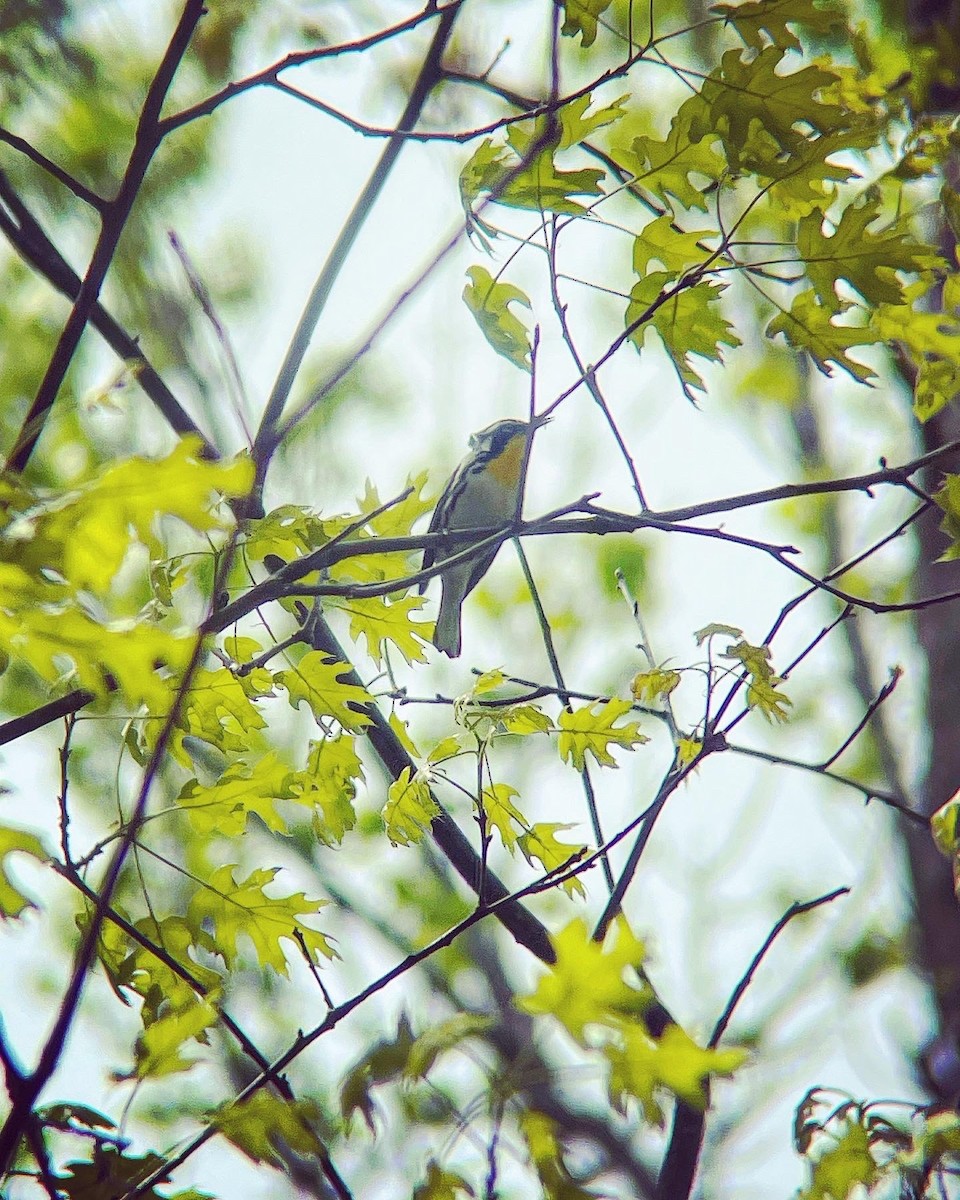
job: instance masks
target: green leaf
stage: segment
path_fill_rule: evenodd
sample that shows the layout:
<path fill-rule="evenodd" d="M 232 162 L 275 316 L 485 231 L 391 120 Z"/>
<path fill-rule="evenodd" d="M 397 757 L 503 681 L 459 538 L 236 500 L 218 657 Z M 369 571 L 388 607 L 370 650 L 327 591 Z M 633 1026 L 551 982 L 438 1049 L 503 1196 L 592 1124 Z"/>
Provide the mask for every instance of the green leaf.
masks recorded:
<path fill-rule="evenodd" d="M 537 153 L 530 162 L 524 162 L 539 132 L 524 131 L 515 125 L 510 128 L 507 147 L 496 147 L 490 138 L 484 140 L 461 172 L 461 198 L 468 211 L 475 200 L 485 193 L 495 193 L 497 204 L 527 210 L 574 215 L 579 215 L 587 210 L 574 196 L 598 197 L 603 194 L 598 184 L 606 172 L 598 168 L 560 169 L 555 162 L 556 138 Z"/>
<path fill-rule="evenodd" d="M 830 237 L 823 232 L 823 214 L 816 210 L 800 220 L 797 232 L 797 251 L 804 264 L 806 274 L 821 307 L 834 316 L 844 310 L 844 303 L 837 291 L 837 283 L 843 279 L 870 305 L 902 303 L 903 288 L 896 275 L 897 271 L 915 274 L 942 265 L 943 261 L 933 248 L 912 240 L 904 218 L 879 230 L 870 229 L 881 217 L 879 199 L 865 201 L 859 206 L 850 205 L 844 210 Z"/>
<path fill-rule="evenodd" d="M 162 1195 L 153 1187 L 140 1191 L 139 1185 L 158 1170 L 164 1167 L 167 1160 L 159 1155 L 149 1152 L 143 1156 L 127 1155 L 108 1143 L 97 1141 L 92 1148 L 92 1161 L 71 1161 L 65 1165 L 65 1173 L 58 1177 L 58 1185 L 71 1200 L 106 1200 L 136 1191 L 146 1200 L 176 1200 L 176 1198 Z M 159 1182 L 166 1182 L 165 1175 Z"/>
<path fill-rule="evenodd" d="M 241 934 L 251 941 L 261 967 L 270 967 L 284 977 L 287 973 L 286 959 L 281 944 L 282 939 L 301 940 L 312 953 L 330 959 L 338 956 L 326 936 L 301 921 L 304 916 L 315 916 L 328 902 L 308 899 L 301 893 L 282 897 L 268 897 L 263 889 L 276 878 L 278 868 L 256 869 L 239 882 L 234 879 L 234 865 L 225 865 L 215 870 L 209 881 L 195 892 L 189 906 L 189 920 L 198 928 L 208 921 L 215 949 L 230 969 L 239 964 L 238 940 Z"/>
<path fill-rule="evenodd" d="M 142 998 L 140 1017 L 145 1028 L 171 1011 L 185 1011 L 196 1003 L 195 989 L 174 968 L 113 923 L 108 921 L 103 927 L 98 945 L 98 954 L 112 988 L 125 1004 L 129 1002 L 126 992 L 132 992 Z M 218 973 L 198 960 L 216 950 L 208 932 L 178 916 L 172 915 L 159 920 L 147 916 L 131 923 L 147 943 L 162 946 L 167 956 L 184 968 L 211 993 L 222 987 L 222 979 Z M 85 922 L 77 921 L 81 928 L 86 928 Z"/>
<path fill-rule="evenodd" d="M 769 42 L 782 48 L 801 51 L 801 43 L 788 26 L 801 25 L 820 35 L 825 35 L 835 28 L 846 26 L 846 17 L 843 11 L 829 2 L 823 3 L 819 0 L 747 0 L 738 4 L 719 3 L 711 6 L 711 11 L 723 16 L 736 30 L 746 45 L 760 51 Z"/>
<path fill-rule="evenodd" d="M 460 754 L 463 748 L 459 737 L 452 735 L 444 739 L 431 749 L 426 757 L 426 761 L 431 765 L 448 760 Z"/>
<path fill-rule="evenodd" d="M 958 822 L 960 815 L 960 791 L 932 814 L 930 821 L 931 834 L 938 848 L 944 855 L 952 860 L 958 856 L 958 836 L 960 829 Z"/>
<path fill-rule="evenodd" d="M 586 848 L 582 845 L 561 843 L 555 833 L 576 827 L 570 823 L 536 823 L 517 838 L 516 842 L 530 865 L 539 860 L 546 872 L 557 870 L 576 859 Z M 579 879 L 574 875 L 564 881 L 562 887 L 570 895 L 585 895 L 585 890 Z"/>
<path fill-rule="evenodd" d="M 550 1200 L 600 1200 L 598 1194 L 580 1187 L 572 1177 L 563 1159 L 563 1148 L 558 1123 L 547 1116 L 534 1110 L 525 1110 L 519 1115 L 520 1128 L 542 1187 L 542 1195 Z"/>
<path fill-rule="evenodd" d="M 581 47 L 587 48 L 593 45 L 597 35 L 598 19 L 611 4 L 613 0 L 562 0 L 564 16 L 561 32 L 564 36 L 575 37 L 578 33 L 581 37 Z"/>
<path fill-rule="evenodd" d="M 655 329 L 686 386 L 702 390 L 706 389 L 703 380 L 690 361 L 694 355 L 716 362 L 724 360 L 720 346 L 738 347 L 742 342 L 719 311 L 719 301 L 725 285 L 704 280 L 688 287 L 677 287 L 677 280 L 671 272 L 652 272 L 633 286 L 625 316 L 625 327 L 634 327 L 629 336 L 638 351 L 642 351 L 647 329 Z"/>
<path fill-rule="evenodd" d="M 675 689 L 679 685 L 681 677 L 678 671 L 658 668 L 649 671 L 638 673 L 631 682 L 631 692 L 636 699 L 642 703 L 652 704 L 658 700 L 667 698 Z"/>
<path fill-rule="evenodd" d="M 37 537 L 62 545 L 62 572 L 70 585 L 104 596 L 110 589 L 131 545 L 131 533 L 157 557 L 161 554 L 156 528 L 161 517 L 175 517 L 201 533 L 224 526 L 224 518 L 212 512 L 218 494 L 236 496 L 245 495 L 253 481 L 253 464 L 248 458 L 239 458 L 230 463 L 205 462 L 199 458 L 199 439 L 185 437 L 167 458 L 156 460 L 136 457 L 106 466 L 97 477 L 53 503 L 38 524 Z"/>
<path fill-rule="evenodd" d="M 555 727 L 550 717 L 534 704 L 517 704 L 500 707 L 493 710 L 497 721 L 505 733 L 521 736 L 549 732 Z"/>
<path fill-rule="evenodd" d="M 83 605 L 65 597 L 62 585 L 38 583 L 25 570 L 11 563 L 0 562 L 0 649 L 12 661 L 26 664 L 46 683 L 56 685 L 65 681 L 105 698 L 118 690 L 125 704 L 135 711 L 143 705 L 155 715 L 166 716 L 179 672 L 188 664 L 195 639 L 130 619 L 105 624 L 91 616 Z"/>
<path fill-rule="evenodd" d="M 472 266 L 467 272 L 471 282 L 464 287 L 463 298 L 487 340 L 496 352 L 518 367 L 527 371 L 531 369 L 532 346 L 529 332 L 520 319 L 510 310 L 509 305 L 515 302 L 531 309 L 530 300 L 523 291 L 509 283 L 496 281 L 483 266 Z"/>
<path fill-rule="evenodd" d="M 224 837 L 234 837 L 246 832 L 249 814 L 256 814 L 273 832 L 286 832 L 289 824 L 277 811 L 276 802 L 282 798 L 291 798 L 294 794 L 290 786 L 293 774 L 288 766 L 281 761 L 275 752 L 268 752 L 252 764 L 240 760 L 230 764 L 213 786 L 203 786 L 195 779 L 188 781 L 181 790 L 176 802 L 190 813 L 191 822 L 198 831 L 206 835 L 219 831 Z"/>
<path fill-rule="evenodd" d="M 606 702 L 598 701 L 574 710 L 562 710 L 558 722 L 560 733 L 558 746 L 561 757 L 581 772 L 585 767 L 588 753 L 602 766 L 618 766 L 609 749 L 613 745 L 629 749 L 650 740 L 640 732 L 637 722 L 617 723 L 633 707 L 629 701 L 612 698 Z"/>
<path fill-rule="evenodd" d="M 410 1047 L 403 1073 L 408 1079 L 416 1080 L 425 1078 L 441 1054 L 459 1046 L 466 1040 L 484 1034 L 494 1023 L 491 1017 L 470 1013 L 457 1013 L 452 1016 L 433 1025 L 418 1037 Z"/>
<path fill-rule="evenodd" d="M 228 1104 L 211 1114 L 211 1123 L 231 1142 L 254 1162 L 267 1164 L 285 1172 L 289 1169 L 289 1150 L 311 1161 L 323 1156 L 327 1152 L 322 1136 L 324 1122 L 323 1113 L 316 1101 L 309 1099 L 287 1099 L 265 1089 L 260 1089 L 244 1100 Z"/>
<path fill-rule="evenodd" d="M 297 709 L 301 701 L 305 701 L 319 723 L 328 718 L 334 718 L 346 730 L 357 731 L 370 724 L 373 719 L 361 710 L 372 703 L 372 699 L 365 689 L 354 684 L 341 682 L 340 676 L 350 672 L 352 668 L 319 651 L 310 651 L 300 659 L 295 668 L 276 674 L 276 682 L 287 690 L 290 706 Z"/>
<path fill-rule="evenodd" d="M 721 180 L 727 170 L 726 159 L 714 149 L 719 140 L 716 134 L 709 131 L 709 109 L 702 97 L 697 94 L 684 101 L 672 119 L 669 135 L 662 140 L 649 136 L 641 136 L 634 139 L 629 149 L 618 149 L 618 158 L 633 170 L 636 184 L 654 195 L 664 204 L 672 204 L 673 199 L 686 209 L 707 210 L 708 198 L 705 189 Z"/>
<path fill-rule="evenodd" d="M 847 1121 L 845 1130 L 839 1137 L 819 1158 L 814 1166 L 810 1185 L 801 1192 L 801 1200 L 845 1200 L 855 1187 L 869 1188 L 879 1177 L 879 1168 L 870 1151 L 870 1133 L 859 1122 Z"/>
<path fill-rule="evenodd" d="M 415 1040 L 407 1017 L 401 1013 L 395 1038 L 381 1040 L 374 1044 L 345 1076 L 340 1088 L 340 1107 L 344 1122 L 348 1123 L 355 1112 L 360 1111 L 370 1130 L 374 1131 L 374 1112 L 372 1090 L 374 1086 L 399 1079 L 404 1075 Z"/>
<path fill-rule="evenodd" d="M 777 688 L 783 679 L 775 675 L 770 664 L 771 651 L 768 646 L 754 646 L 742 641 L 733 645 L 728 646 L 722 657 L 740 661 L 746 670 L 748 678 L 747 697 L 748 707 L 758 709 L 769 722 L 782 722 L 788 719 L 787 709 L 793 702 Z"/>
<path fill-rule="evenodd" d="M 946 474 L 941 488 L 934 494 L 933 499 L 944 514 L 939 528 L 950 538 L 951 543 L 946 551 L 939 556 L 939 561 L 954 561 L 960 558 L 960 474 Z"/>
<path fill-rule="evenodd" d="M 197 738 L 217 748 L 225 754 L 234 754 L 249 751 L 256 742 L 255 734 L 266 727 L 266 722 L 242 684 L 232 672 L 223 667 L 215 670 L 200 667 L 193 675 L 191 686 L 182 704 L 178 725 L 180 736 L 175 740 L 174 753 L 187 766 L 186 756 L 176 750 L 185 736 Z"/>
<path fill-rule="evenodd" d="M 664 214 L 647 224 L 634 240 L 633 251 L 633 269 L 640 276 L 646 275 L 650 262 L 657 262 L 668 273 L 678 276 L 688 268 L 702 264 L 712 254 L 709 249 L 698 244 L 703 238 L 715 236 L 714 231 L 707 229 L 687 232 L 676 227 L 676 220 L 669 214 Z"/>
<path fill-rule="evenodd" d="M 827 376 L 833 375 L 829 363 L 834 363 L 859 382 L 868 383 L 876 376 L 872 369 L 850 358 L 847 352 L 850 348 L 875 342 L 875 334 L 868 327 L 834 324 L 832 310 L 820 304 L 812 288 L 796 295 L 789 312 L 781 312 L 768 323 L 765 334 L 773 339 L 779 332 L 793 348 L 808 351 L 816 367 Z"/>
<path fill-rule="evenodd" d="M 919 286 L 909 298 L 910 303 L 893 306 L 879 306 L 872 316 L 871 327 L 878 341 L 901 347 L 916 369 L 914 412 L 921 421 L 929 420 L 960 394 L 960 275 L 953 271 L 943 282 L 942 288 L 929 295 L 926 288 Z"/>
<path fill-rule="evenodd" d="M 41 841 L 36 835 L 27 831 L 0 825 L 0 918 L 18 918 L 25 908 L 33 906 L 33 902 L 14 883 L 9 874 L 7 860 L 10 855 L 16 853 L 26 853 L 41 863 L 46 864 L 50 857 L 45 850 Z"/>
<path fill-rule="evenodd" d="M 557 111 L 561 128 L 561 133 L 558 148 L 561 152 L 584 142 L 584 140 L 599 129 L 617 123 L 625 117 L 626 113 L 624 102 L 630 99 L 629 93 L 621 96 L 610 104 L 595 109 L 591 108 L 593 97 L 591 93 L 586 93 L 562 105 Z"/>
<path fill-rule="evenodd" d="M 426 657 L 423 646 L 429 642 L 430 623 L 413 621 L 410 614 L 423 607 L 424 601 L 416 595 L 389 599 L 385 597 L 353 598 L 339 602 L 335 606 L 348 613 L 350 620 L 350 637 L 356 641 L 361 635 L 365 638 L 368 652 L 378 667 L 383 664 L 385 643 L 389 641 L 396 646 L 408 664 L 425 661 Z"/>
<path fill-rule="evenodd" d="M 808 140 L 810 127 L 821 135 L 852 127 L 858 118 L 835 100 L 826 98 L 837 82 L 838 74 L 819 65 L 809 65 L 791 73 L 779 74 L 786 52 L 781 46 L 767 46 L 754 56 L 744 58 L 738 50 L 730 50 L 723 54 L 720 67 L 704 81 L 701 91 L 706 110 L 696 112 L 691 123 L 691 137 L 717 135 L 722 139 L 730 168 L 735 172 L 751 169 L 751 161 L 759 154 L 761 160 L 796 152 Z M 762 149 L 764 142 L 769 143 L 770 150 Z"/>
<path fill-rule="evenodd" d="M 360 504 L 360 511 L 371 515 L 366 527 L 372 535 L 379 537 L 405 536 L 411 533 L 414 523 L 434 508 L 434 499 L 423 496 L 429 473 L 425 470 L 406 479 L 408 494 L 402 499 L 384 508 L 376 490 L 368 482 L 367 491 Z M 381 510 L 374 513 L 375 508 Z"/>
<path fill-rule="evenodd" d="M 475 1191 L 461 1175 L 440 1167 L 435 1160 L 429 1159 L 427 1166 L 426 1178 L 415 1187 L 411 1200 L 457 1200 L 461 1196 L 476 1197 Z"/>
<path fill-rule="evenodd" d="M 611 1066 L 609 1088 L 612 1102 L 622 1113 L 627 1096 L 640 1102 L 646 1121 L 658 1124 L 663 1118 L 656 1094 L 663 1089 L 695 1108 L 702 1109 L 705 1103 L 705 1080 L 712 1075 L 729 1075 L 746 1060 L 746 1052 L 739 1049 L 710 1050 L 701 1048 L 677 1025 L 668 1025 L 659 1039 L 654 1037 L 640 1024 L 623 1023 L 620 1040 L 606 1043 L 602 1049 Z"/>
<path fill-rule="evenodd" d="M 940 199 L 949 226 L 955 241 L 960 241 L 960 196 L 952 187 L 945 183 L 941 186 Z"/>
<path fill-rule="evenodd" d="M 307 766 L 304 771 L 295 773 L 288 782 L 292 796 L 300 804 L 310 807 L 313 811 L 312 827 L 315 835 L 325 846 L 340 845 L 346 833 L 356 826 L 356 814 L 353 803 L 356 795 L 356 781 L 363 779 L 363 770 L 353 738 L 344 735 L 310 743 Z"/>
<path fill-rule="evenodd" d="M 541 976 L 534 992 L 516 999 L 517 1006 L 529 1014 L 554 1016 L 579 1044 L 588 1045 L 587 1029 L 596 1026 L 618 1026 L 621 1019 L 637 1020 L 645 1012 L 652 999 L 652 991 L 639 975 L 645 955 L 644 944 L 634 936 L 622 915 L 612 923 L 602 943 L 593 939 L 583 918 L 575 918 L 550 939 L 556 953 L 556 962 Z"/>
<path fill-rule="evenodd" d="M 138 1079 L 159 1078 L 191 1069 L 197 1060 L 185 1057 L 182 1052 L 185 1043 L 192 1040 L 206 1042 L 206 1031 L 219 1020 L 217 1010 L 208 999 L 196 999 L 194 1003 L 183 1009 L 166 1013 L 146 1027 L 136 1042 L 134 1077 Z"/>
<path fill-rule="evenodd" d="M 325 521 L 295 505 L 283 505 L 258 520 L 248 520 L 244 526 L 244 538 L 240 544 L 247 558 L 254 562 L 260 562 L 271 556 L 290 562 L 323 545 L 343 529 L 348 522 L 344 520 Z"/>
<path fill-rule="evenodd" d="M 699 647 L 715 636 L 726 636 L 736 638 L 742 637 L 743 631 L 736 627 L 720 623 L 711 623 L 699 630 L 695 634 L 696 643 Z"/>
<path fill-rule="evenodd" d="M 530 828 L 524 816 L 512 803 L 512 798 L 520 794 L 516 789 L 506 784 L 496 783 L 482 791 L 482 809 L 485 816 L 485 834 L 489 837 L 494 828 L 499 833 L 503 846 L 512 854 L 517 844 L 518 834 L 515 825 L 522 831 Z"/>
<path fill-rule="evenodd" d="M 405 767 L 398 778 L 392 783 L 388 791 L 388 799 L 382 813 L 388 838 L 395 845 L 409 845 L 419 843 L 441 810 L 430 790 L 428 783 L 418 774 L 411 775 L 410 767 Z"/>

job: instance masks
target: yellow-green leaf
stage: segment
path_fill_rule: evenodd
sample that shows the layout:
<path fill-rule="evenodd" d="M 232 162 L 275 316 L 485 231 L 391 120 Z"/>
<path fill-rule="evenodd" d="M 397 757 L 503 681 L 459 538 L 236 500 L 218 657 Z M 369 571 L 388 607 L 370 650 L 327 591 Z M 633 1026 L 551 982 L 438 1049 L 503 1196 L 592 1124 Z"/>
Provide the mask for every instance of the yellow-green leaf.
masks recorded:
<path fill-rule="evenodd" d="M 957 792 L 943 805 L 933 813 L 930 819 L 931 832 L 938 849 L 946 856 L 952 860 L 958 856 L 958 836 L 960 829 L 958 822 L 960 815 L 960 792 Z"/>
<path fill-rule="evenodd" d="M 182 1053 L 185 1043 L 192 1040 L 206 1042 L 206 1031 L 218 1021 L 217 1010 L 208 998 L 197 999 L 184 1009 L 167 1012 L 145 1028 L 136 1043 L 136 1055 L 135 1076 L 140 1079 L 157 1078 L 188 1070 L 195 1065 L 195 1059 L 188 1058 Z"/>
<path fill-rule="evenodd" d="M 531 369 L 532 346 L 529 331 L 509 306 L 515 303 L 531 309 L 530 300 L 523 291 L 512 284 L 495 280 L 483 266 L 473 266 L 466 271 L 471 281 L 464 287 L 463 298 L 487 340 L 496 352 L 515 365 L 527 371 Z"/>
<path fill-rule="evenodd" d="M 719 303 L 724 284 L 703 280 L 690 286 L 678 287 L 678 277 L 672 272 L 656 271 L 648 274 L 632 288 L 625 316 L 625 326 L 631 329 L 630 339 L 641 353 L 648 329 L 655 329 L 685 386 L 705 390 L 704 381 L 690 360 L 696 356 L 715 362 L 723 361 L 722 346 L 737 347 L 742 343 L 721 311 Z"/>
<path fill-rule="evenodd" d="M 363 687 L 341 681 L 340 676 L 348 674 L 352 668 L 319 651 L 308 651 L 294 668 L 277 673 L 276 682 L 287 690 L 291 707 L 297 708 L 301 701 L 305 701 L 319 722 L 332 717 L 345 729 L 357 731 L 371 723 L 371 718 L 362 710 L 372 703 L 372 699 Z"/>
<path fill-rule="evenodd" d="M 410 1048 L 403 1074 L 410 1079 L 424 1079 L 440 1055 L 458 1046 L 467 1039 L 481 1034 L 491 1027 L 493 1023 L 490 1017 L 471 1013 L 461 1012 L 430 1026 L 425 1032 L 418 1036 Z"/>
<path fill-rule="evenodd" d="M 703 748 L 703 743 L 701 739 L 690 737 L 679 737 L 677 741 L 677 757 L 678 765 L 682 768 L 687 767 L 698 758 Z"/>
<path fill-rule="evenodd" d="M 350 637 L 357 641 L 362 634 L 366 641 L 367 651 L 378 666 L 383 665 L 384 645 L 388 641 L 394 644 L 409 664 L 425 661 L 424 645 L 429 642 L 430 623 L 413 621 L 410 614 L 423 607 L 424 601 L 416 595 L 390 599 L 383 597 L 353 598 L 339 602 L 336 606 L 350 615 Z"/>
<path fill-rule="evenodd" d="M 428 783 L 417 774 L 411 775 L 410 767 L 405 767 L 398 778 L 392 783 L 388 791 L 388 799 L 382 813 L 388 838 L 395 845 L 407 845 L 419 843 L 440 811 L 438 804 L 432 795 Z"/>
<path fill-rule="evenodd" d="M 318 839 L 326 846 L 339 845 L 347 832 L 355 827 L 357 818 L 353 803 L 356 795 L 356 781 L 363 778 L 363 771 L 353 737 L 342 735 L 310 744 L 306 769 L 293 775 L 288 782 L 292 796 L 299 804 L 309 806 L 313 811 L 312 828 Z"/>
<path fill-rule="evenodd" d="M 19 916 L 32 902 L 14 883 L 9 874 L 7 859 L 12 854 L 19 852 L 27 854 L 42 863 L 46 863 L 49 858 L 39 838 L 31 832 L 0 825 L 0 918 L 14 918 Z"/>
<path fill-rule="evenodd" d="M 651 704 L 660 699 L 664 699 L 670 695 L 680 683 L 680 675 L 678 671 L 661 668 L 658 668 L 644 672 L 638 673 L 631 682 L 631 692 L 635 698 L 642 703 Z"/>
<path fill-rule="evenodd" d="M 614 745 L 629 749 L 650 740 L 640 732 L 637 722 L 617 723 L 633 708 L 629 701 L 612 698 L 605 702 L 599 701 L 574 710 L 563 710 L 558 718 L 560 756 L 579 770 L 584 770 L 587 755 L 591 754 L 600 765 L 617 767 L 609 748 Z"/>
<path fill-rule="evenodd" d="M 656 1094 L 663 1089 L 695 1108 L 703 1108 L 705 1101 L 704 1081 L 711 1075 L 729 1075 L 746 1060 L 746 1052 L 739 1049 L 710 1050 L 700 1048 L 678 1025 L 668 1025 L 660 1038 L 653 1037 L 642 1024 L 624 1022 L 619 1039 L 605 1044 L 601 1049 L 610 1063 L 611 1071 L 608 1085 L 613 1103 L 620 1111 L 624 1111 L 626 1097 L 632 1097 L 640 1103 L 647 1121 L 657 1123 L 663 1118 Z"/>
<path fill-rule="evenodd" d="M 414 1188 L 412 1200 L 457 1200 L 461 1197 L 475 1197 L 475 1191 L 461 1175 L 440 1167 L 432 1158 L 427 1165 L 426 1178 Z"/>
<path fill-rule="evenodd" d="M 704 239 L 714 236 L 714 231 L 706 229 L 687 232 L 677 227 L 675 218 L 669 212 L 648 223 L 633 241 L 633 270 L 640 276 L 646 275 L 651 262 L 657 262 L 663 270 L 677 277 L 689 267 L 702 264 L 710 254 L 709 249 L 698 244 Z"/>
<path fill-rule="evenodd" d="M 560 842 L 556 836 L 557 832 L 576 827 L 570 823 L 536 823 L 516 839 L 516 843 L 530 864 L 538 860 L 547 872 L 559 869 L 579 856 L 585 848 L 582 844 L 569 844 Z M 578 877 L 575 875 L 563 881 L 562 887 L 570 895 L 585 895 L 585 890 Z"/>
<path fill-rule="evenodd" d="M 518 1006 L 530 1014 L 555 1016 L 578 1043 L 586 1044 L 586 1030 L 592 1026 L 616 1027 L 623 1019 L 636 1020 L 645 1012 L 652 998 L 651 989 L 639 976 L 645 953 L 643 943 L 635 937 L 622 916 L 611 924 L 603 943 L 593 939 L 583 918 L 576 918 L 550 938 L 556 953 L 556 961 L 542 976 L 532 994 L 516 998 Z"/>
<path fill-rule="evenodd" d="M 878 1179 L 880 1170 L 870 1151 L 870 1132 L 858 1122 L 848 1121 L 842 1134 L 821 1155 L 813 1167 L 811 1184 L 800 1193 L 801 1200 L 845 1200 L 855 1187 L 866 1189 Z"/>
<path fill-rule="evenodd" d="M 326 905 L 327 901 L 309 900 L 301 893 L 280 897 L 267 896 L 264 889 L 273 881 L 278 872 L 276 868 L 254 870 L 239 882 L 234 879 L 235 866 L 227 864 L 217 869 L 207 883 L 198 888 L 189 904 L 189 918 L 196 927 L 209 923 L 216 951 L 231 969 L 239 962 L 238 938 L 243 935 L 253 944 L 260 966 L 273 968 L 280 975 L 287 975 L 286 957 L 280 943 L 285 939 L 303 943 L 312 954 L 329 959 L 338 956 L 327 938 L 302 920 L 305 916 L 313 917 Z"/>
<path fill-rule="evenodd" d="M 719 623 L 711 623 L 699 630 L 695 633 L 696 645 L 701 646 L 712 637 L 719 636 L 727 636 L 735 638 L 742 637 L 743 631 L 736 627 Z"/>
<path fill-rule="evenodd" d="M 506 784 L 496 783 L 482 791 L 482 807 L 486 822 L 485 829 L 488 837 L 495 828 L 499 834 L 503 845 L 512 855 L 516 846 L 519 835 L 518 831 L 528 830 L 529 826 L 523 814 L 512 804 L 512 798 L 520 794 L 516 789 Z"/>
<path fill-rule="evenodd" d="M 768 721 L 782 722 L 788 719 L 788 708 L 793 702 L 779 689 L 782 679 L 774 674 L 770 661 L 770 650 L 768 646 L 754 646 L 742 641 L 727 647 L 722 657 L 738 660 L 742 663 L 748 675 L 747 698 L 748 707 L 758 709 Z"/>
<path fill-rule="evenodd" d="M 324 1127 L 323 1113 L 316 1101 L 309 1099 L 286 1099 L 266 1089 L 260 1089 L 244 1100 L 227 1104 L 212 1114 L 211 1123 L 230 1141 L 254 1162 L 264 1163 L 286 1172 L 289 1168 L 288 1152 L 292 1150 L 307 1160 L 314 1161 L 325 1153 L 325 1145 L 321 1135 Z"/>
<path fill-rule="evenodd" d="M 561 29 L 563 36 L 574 37 L 579 34 L 581 38 L 581 46 L 588 49 L 596 40 L 599 18 L 610 6 L 613 0 L 563 0 L 564 19 Z"/>

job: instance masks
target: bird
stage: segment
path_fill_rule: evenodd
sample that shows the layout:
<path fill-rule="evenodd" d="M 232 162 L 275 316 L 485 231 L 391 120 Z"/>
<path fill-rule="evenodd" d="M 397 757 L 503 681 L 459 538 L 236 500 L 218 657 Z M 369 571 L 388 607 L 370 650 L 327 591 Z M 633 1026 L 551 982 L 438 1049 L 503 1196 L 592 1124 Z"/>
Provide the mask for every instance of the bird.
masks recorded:
<path fill-rule="evenodd" d="M 499 420 L 469 437 L 469 451 L 448 480 L 436 504 L 429 527 L 430 534 L 474 529 L 488 532 L 512 522 L 518 514 L 522 489 L 522 478 L 528 456 L 528 444 L 534 430 L 550 418 L 541 418 L 528 422 L 512 419 Z M 461 609 L 465 598 L 489 569 L 499 549 L 497 544 L 477 555 L 452 566 L 441 574 L 442 596 L 433 638 L 435 647 L 451 658 L 458 657 L 461 650 Z M 423 570 L 460 552 L 476 539 L 460 538 L 425 549 L 422 562 Z M 421 593 L 427 584 L 420 584 Z"/>

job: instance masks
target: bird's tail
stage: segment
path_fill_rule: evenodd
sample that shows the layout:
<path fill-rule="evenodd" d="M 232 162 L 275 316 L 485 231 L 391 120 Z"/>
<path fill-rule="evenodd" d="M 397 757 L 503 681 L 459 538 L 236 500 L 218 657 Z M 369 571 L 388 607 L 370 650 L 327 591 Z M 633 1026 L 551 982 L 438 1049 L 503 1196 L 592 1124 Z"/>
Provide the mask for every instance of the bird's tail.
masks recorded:
<path fill-rule="evenodd" d="M 459 656 L 461 651 L 461 624 L 462 588 L 452 586 L 452 582 L 444 579 L 441 603 L 433 637 L 435 647 L 452 658 Z"/>

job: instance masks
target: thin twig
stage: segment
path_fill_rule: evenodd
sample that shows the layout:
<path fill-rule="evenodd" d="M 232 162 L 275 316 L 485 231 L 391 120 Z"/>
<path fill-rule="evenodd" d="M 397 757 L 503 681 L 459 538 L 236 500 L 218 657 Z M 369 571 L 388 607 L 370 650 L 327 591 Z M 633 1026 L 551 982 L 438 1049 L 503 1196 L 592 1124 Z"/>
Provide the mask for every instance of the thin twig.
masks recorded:
<path fill-rule="evenodd" d="M 716 1024 L 708 1044 L 710 1050 L 717 1047 L 728 1027 L 737 1005 L 744 995 L 763 959 L 783 929 L 797 916 L 834 901 L 839 897 L 850 893 L 850 888 L 845 885 L 815 899 L 804 902 L 794 902 L 776 923 L 737 984 L 724 1010 Z"/>

